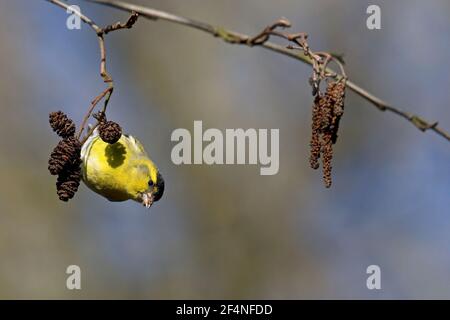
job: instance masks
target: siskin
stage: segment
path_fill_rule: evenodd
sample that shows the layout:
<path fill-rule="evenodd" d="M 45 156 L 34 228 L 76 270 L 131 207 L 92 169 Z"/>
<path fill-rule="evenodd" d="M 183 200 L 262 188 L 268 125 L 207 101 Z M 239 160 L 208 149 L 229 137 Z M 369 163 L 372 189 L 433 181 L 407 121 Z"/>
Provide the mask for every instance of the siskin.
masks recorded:
<path fill-rule="evenodd" d="M 82 170 L 82 180 L 90 189 L 111 201 L 119 201 L 134 200 L 143 204 L 146 208 L 150 208 L 153 202 L 157 201 L 162 197 L 164 190 L 164 181 L 156 166 L 148 156 L 140 142 L 133 137 L 129 135 L 122 134 L 119 140 L 112 144 L 105 142 L 100 138 L 97 128 L 94 132 L 83 145 L 81 150 Z"/>

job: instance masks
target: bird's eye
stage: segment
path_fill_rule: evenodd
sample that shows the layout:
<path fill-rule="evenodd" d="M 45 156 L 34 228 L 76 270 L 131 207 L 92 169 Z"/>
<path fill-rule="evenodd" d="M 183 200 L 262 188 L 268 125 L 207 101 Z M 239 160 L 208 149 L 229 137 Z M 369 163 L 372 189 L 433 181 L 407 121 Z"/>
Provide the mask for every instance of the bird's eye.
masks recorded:
<path fill-rule="evenodd" d="M 149 180 L 148 184 L 149 186 L 153 186 L 154 184 L 155 183 L 151 180 Z"/>

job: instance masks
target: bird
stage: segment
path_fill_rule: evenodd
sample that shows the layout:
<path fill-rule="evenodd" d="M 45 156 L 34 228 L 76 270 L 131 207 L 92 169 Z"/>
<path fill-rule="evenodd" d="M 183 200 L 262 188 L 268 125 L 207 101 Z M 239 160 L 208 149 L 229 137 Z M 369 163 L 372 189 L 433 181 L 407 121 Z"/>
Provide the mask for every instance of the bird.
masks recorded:
<path fill-rule="evenodd" d="M 137 201 L 147 208 L 150 208 L 154 202 L 160 200 L 164 192 L 164 180 L 157 167 L 147 154 L 143 146 L 137 139 L 130 135 L 122 134 L 117 142 L 113 143 L 108 143 L 102 140 L 100 136 L 97 128 L 82 145 L 81 154 L 81 166 L 82 180 L 88 188 L 104 197 L 110 201 L 116 202 L 130 200 Z"/>

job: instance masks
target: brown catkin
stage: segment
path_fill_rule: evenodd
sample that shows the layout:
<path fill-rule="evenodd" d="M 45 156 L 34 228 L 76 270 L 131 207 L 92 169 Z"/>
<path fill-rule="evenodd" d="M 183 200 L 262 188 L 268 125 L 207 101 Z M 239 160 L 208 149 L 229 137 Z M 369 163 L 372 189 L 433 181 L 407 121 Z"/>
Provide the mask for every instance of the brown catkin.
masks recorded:
<path fill-rule="evenodd" d="M 74 122 L 70 119 L 67 116 L 64 112 L 60 111 L 56 111 L 49 114 L 49 121 L 50 125 L 55 132 L 61 137 L 63 138 L 67 138 L 73 136 L 74 136 L 76 128 Z"/>
<path fill-rule="evenodd" d="M 333 155 L 332 138 L 332 134 L 329 132 L 323 135 L 323 144 L 322 149 L 323 157 L 322 155 L 323 177 L 324 183 L 326 187 L 326 188 L 330 188 L 332 183 L 332 161 Z"/>
<path fill-rule="evenodd" d="M 320 157 L 321 149 L 320 134 L 321 124 L 320 103 L 320 97 L 316 96 L 314 100 L 312 115 L 312 134 L 310 144 L 310 164 L 311 168 L 315 169 L 319 169 L 319 163 L 318 161 Z"/>
<path fill-rule="evenodd" d="M 322 158 L 323 178 L 326 187 L 329 188 L 332 183 L 332 177 L 331 172 L 332 168 L 333 146 L 336 142 L 339 127 L 339 123 L 344 111 L 345 87 L 345 80 L 338 81 L 330 81 L 324 94 L 318 92 L 314 100 L 312 115 L 312 135 L 310 145 L 310 164 L 313 169 L 319 168 L 319 159 Z"/>
<path fill-rule="evenodd" d="M 332 110 L 330 129 L 332 132 L 332 143 L 335 144 L 337 139 L 337 134 L 339 127 L 339 123 L 342 116 L 344 112 L 345 86 L 345 81 L 339 81 L 337 82 L 331 82 L 328 86 L 326 95 L 330 98 L 328 98 L 333 107 Z"/>

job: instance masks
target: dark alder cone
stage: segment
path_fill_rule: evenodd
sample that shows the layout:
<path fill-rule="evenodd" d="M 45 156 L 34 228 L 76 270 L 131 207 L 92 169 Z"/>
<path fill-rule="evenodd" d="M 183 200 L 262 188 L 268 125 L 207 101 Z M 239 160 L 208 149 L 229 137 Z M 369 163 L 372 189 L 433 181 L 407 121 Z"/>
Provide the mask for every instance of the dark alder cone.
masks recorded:
<path fill-rule="evenodd" d="M 120 138 L 122 134 L 122 130 L 120 126 L 120 125 L 115 122 L 111 121 L 104 121 L 99 124 L 98 128 L 101 139 L 105 142 L 112 144 L 116 143 Z"/>
<path fill-rule="evenodd" d="M 48 169 L 52 175 L 58 175 L 56 186 L 59 199 L 63 201 L 67 201 L 73 197 L 78 189 L 81 177 L 81 143 L 75 136 L 76 127 L 73 121 L 67 117 L 67 115 L 61 111 L 59 111 L 50 113 L 49 118 L 50 125 L 55 132 L 62 138 L 52 152 L 48 162 Z"/>
<path fill-rule="evenodd" d="M 56 184 L 57 189 L 57 193 L 60 200 L 66 202 L 72 198 L 73 198 L 79 187 L 81 178 L 81 161 L 78 157 L 78 160 L 59 174 Z"/>
<path fill-rule="evenodd" d="M 65 138 L 59 142 L 52 152 L 49 159 L 48 164 L 48 169 L 52 175 L 56 175 L 61 173 L 64 169 L 73 165 L 79 161 L 81 149 L 81 145 L 78 139 L 72 137 L 68 137 L 70 138 Z"/>
<path fill-rule="evenodd" d="M 49 114 L 49 121 L 50 125 L 55 132 L 62 138 L 66 138 L 74 136 L 76 130 L 74 122 L 70 119 L 69 119 L 65 113 L 61 111 L 56 111 L 58 112 L 53 112 Z"/>

